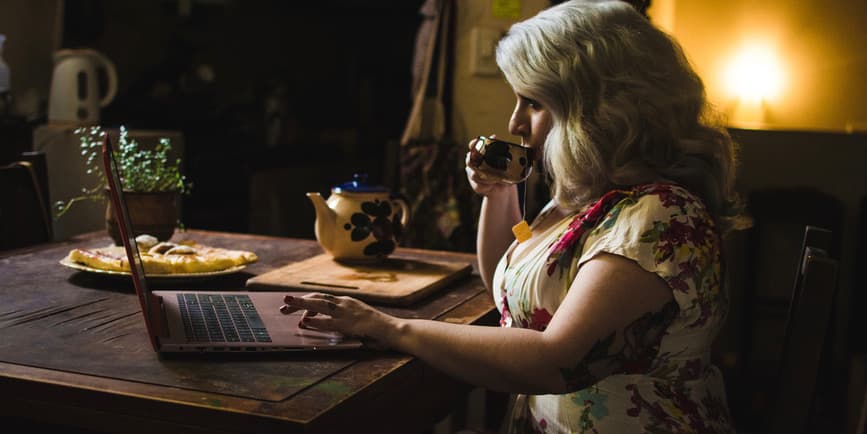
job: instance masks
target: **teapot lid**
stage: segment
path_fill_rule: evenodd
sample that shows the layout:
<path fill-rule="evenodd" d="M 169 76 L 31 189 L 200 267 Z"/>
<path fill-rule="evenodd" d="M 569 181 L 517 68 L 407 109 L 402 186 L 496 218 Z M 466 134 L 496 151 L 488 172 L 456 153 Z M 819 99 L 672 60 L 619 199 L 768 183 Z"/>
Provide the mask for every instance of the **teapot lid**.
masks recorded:
<path fill-rule="evenodd" d="M 353 180 L 338 185 L 333 188 L 333 192 L 338 193 L 342 192 L 357 193 L 386 193 L 390 190 L 384 186 L 372 185 L 366 183 L 368 175 L 365 173 L 358 174 L 353 174 Z"/>

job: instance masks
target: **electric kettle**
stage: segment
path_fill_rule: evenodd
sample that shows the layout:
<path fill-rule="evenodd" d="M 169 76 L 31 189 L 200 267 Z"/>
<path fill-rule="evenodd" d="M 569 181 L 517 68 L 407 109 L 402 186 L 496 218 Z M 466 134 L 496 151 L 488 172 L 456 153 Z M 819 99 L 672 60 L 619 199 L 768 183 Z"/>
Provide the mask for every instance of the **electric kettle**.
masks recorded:
<path fill-rule="evenodd" d="M 104 107 L 112 101 L 117 91 L 117 74 L 113 62 L 101 53 L 91 49 L 65 49 L 54 52 L 54 65 L 49 100 L 48 118 L 49 122 L 71 122 L 85 124 L 94 124 L 99 122 L 100 116 L 100 108 Z M 101 68 L 105 70 L 107 81 L 105 95 L 100 95 L 99 83 L 97 71 Z"/>

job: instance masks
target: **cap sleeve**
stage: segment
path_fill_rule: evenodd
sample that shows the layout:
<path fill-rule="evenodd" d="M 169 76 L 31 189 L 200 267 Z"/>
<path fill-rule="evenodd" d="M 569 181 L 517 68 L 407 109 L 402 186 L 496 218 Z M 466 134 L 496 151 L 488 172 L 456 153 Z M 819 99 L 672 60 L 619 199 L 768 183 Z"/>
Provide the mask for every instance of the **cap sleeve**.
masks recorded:
<path fill-rule="evenodd" d="M 701 299 L 706 296 L 705 291 L 719 291 L 719 238 L 712 219 L 699 199 L 680 186 L 667 185 L 653 185 L 633 196 L 626 197 L 615 205 L 588 235 L 578 262 L 579 266 L 602 252 L 619 255 L 633 260 L 644 269 L 661 277 L 670 287 L 682 313 L 689 317 L 691 325 L 699 325 L 705 321 L 709 312 L 702 312 Z"/>

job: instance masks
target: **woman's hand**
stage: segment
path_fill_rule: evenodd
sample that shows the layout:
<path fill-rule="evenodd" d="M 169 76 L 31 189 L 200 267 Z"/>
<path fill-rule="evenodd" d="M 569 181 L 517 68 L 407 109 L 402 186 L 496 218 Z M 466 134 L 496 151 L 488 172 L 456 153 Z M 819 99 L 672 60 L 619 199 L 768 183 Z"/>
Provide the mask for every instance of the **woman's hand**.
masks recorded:
<path fill-rule="evenodd" d="M 468 150 L 465 160 L 465 168 L 468 180 L 472 188 L 477 194 L 488 197 L 500 195 L 508 193 L 513 186 L 506 183 L 486 180 L 472 167 L 478 165 L 471 161 L 472 152 Z M 478 138 L 469 141 L 468 148 L 471 150 Z M 490 135 L 492 139 L 496 135 Z"/>
<path fill-rule="evenodd" d="M 318 293 L 311 293 L 300 297 L 288 295 L 284 297 L 284 305 L 280 307 L 280 312 L 287 315 L 304 309 L 304 312 L 298 326 L 305 328 L 338 332 L 344 335 L 356 337 L 362 339 L 366 345 L 378 348 L 390 348 L 390 339 L 398 326 L 398 319 L 381 312 L 358 300 L 350 297 Z"/>

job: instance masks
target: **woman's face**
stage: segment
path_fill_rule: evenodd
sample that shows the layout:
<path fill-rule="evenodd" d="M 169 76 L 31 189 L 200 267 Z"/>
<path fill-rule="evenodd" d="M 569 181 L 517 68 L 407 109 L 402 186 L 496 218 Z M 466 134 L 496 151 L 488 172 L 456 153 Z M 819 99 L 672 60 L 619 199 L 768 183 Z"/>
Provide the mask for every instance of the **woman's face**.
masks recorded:
<path fill-rule="evenodd" d="M 548 134 L 552 127 L 552 117 L 549 111 L 538 102 L 515 92 L 517 102 L 509 122 L 509 132 L 514 135 L 522 137 L 522 145 L 540 150 L 536 155 L 541 155 L 542 148 Z"/>

